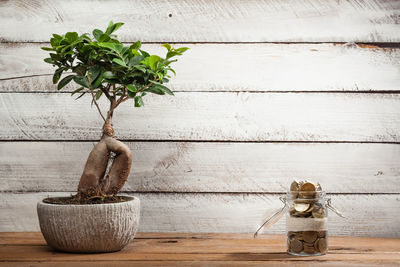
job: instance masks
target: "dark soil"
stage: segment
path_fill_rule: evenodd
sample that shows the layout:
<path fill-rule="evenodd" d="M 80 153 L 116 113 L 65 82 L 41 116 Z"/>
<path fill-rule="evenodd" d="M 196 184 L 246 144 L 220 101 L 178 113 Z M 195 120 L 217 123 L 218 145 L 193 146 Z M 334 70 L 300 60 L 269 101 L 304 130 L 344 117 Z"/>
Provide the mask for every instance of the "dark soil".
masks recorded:
<path fill-rule="evenodd" d="M 121 196 L 97 196 L 89 198 L 83 198 L 79 199 L 78 195 L 73 195 L 69 197 L 61 197 L 47 198 L 42 201 L 45 203 L 53 204 L 66 205 L 77 205 L 96 204 L 118 203 L 128 201 L 132 198 L 129 197 Z"/>

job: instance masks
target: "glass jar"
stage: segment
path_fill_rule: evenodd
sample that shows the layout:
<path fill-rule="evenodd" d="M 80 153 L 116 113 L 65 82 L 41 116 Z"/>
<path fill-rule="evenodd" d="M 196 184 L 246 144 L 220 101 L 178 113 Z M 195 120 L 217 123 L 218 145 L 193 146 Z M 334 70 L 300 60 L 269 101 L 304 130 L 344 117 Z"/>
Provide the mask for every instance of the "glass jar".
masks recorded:
<path fill-rule="evenodd" d="M 328 214 L 327 209 L 332 210 L 341 217 L 345 217 L 340 212 L 331 205 L 330 198 L 326 198 L 326 191 L 315 191 L 291 191 L 287 192 L 285 196 L 279 197 L 284 204 L 284 206 L 267 219 L 257 230 L 254 235 L 255 238 L 261 230 L 265 230 L 275 223 L 286 213 L 287 253 L 296 256 L 314 256 L 327 254 L 328 246 L 328 231 L 327 218 Z"/>
<path fill-rule="evenodd" d="M 323 255 L 326 253 L 328 246 L 328 238 L 326 196 L 324 191 L 299 191 L 295 192 L 288 192 L 286 196 L 287 207 L 286 218 L 287 248 L 287 252 L 292 255 L 301 256 L 308 256 Z"/>

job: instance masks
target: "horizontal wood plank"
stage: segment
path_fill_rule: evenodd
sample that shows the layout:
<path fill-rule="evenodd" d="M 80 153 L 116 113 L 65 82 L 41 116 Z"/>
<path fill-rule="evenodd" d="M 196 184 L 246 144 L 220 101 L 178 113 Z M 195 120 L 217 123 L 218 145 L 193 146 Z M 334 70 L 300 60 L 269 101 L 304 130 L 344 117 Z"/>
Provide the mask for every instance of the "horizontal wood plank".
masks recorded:
<path fill-rule="evenodd" d="M 335 1 L 320 1 L 316 0 L 302 1 L 265 1 L 215 0 L 211 1 L 189 0 L 178 2 L 171 0 L 156 3 L 148 0 L 100 1 L 91 0 L 85 1 L 37 1 L 18 0 L 14 1 L 2 1 L 0 5 L 0 39 L 4 42 L 36 41 L 40 42 L 47 41 L 52 34 L 75 30 L 83 33 L 94 28 L 104 28 L 109 20 L 123 21 L 127 24 L 118 33 L 123 41 L 172 42 L 293 42 L 359 41 L 368 42 L 400 42 L 400 34 L 398 21 L 400 5 L 397 0 Z"/>
<path fill-rule="evenodd" d="M 176 44 L 176 46 L 187 46 L 191 48 L 174 66 L 177 72 L 177 76 L 173 78 L 170 84 L 171 89 L 179 91 L 400 91 L 400 49 L 392 48 L 380 48 L 376 46 L 364 46 L 356 47 L 333 44 Z M 0 92 L 57 92 L 50 75 L 54 72 L 54 68 L 42 60 L 48 56 L 48 52 L 41 50 L 40 46 L 47 46 L 47 44 L 3 43 L 0 48 Z M 165 55 L 165 49 L 157 44 L 145 44 L 144 49 L 160 55 Z M 72 91 L 80 86 L 71 84 L 62 91 Z"/>
<path fill-rule="evenodd" d="M 330 248 L 327 255 L 315 257 L 295 257 L 285 254 L 285 237 L 281 235 L 270 235 L 263 239 L 253 239 L 249 236 L 245 238 L 220 238 L 221 233 L 211 238 L 204 239 L 200 237 L 195 239 L 175 238 L 164 240 L 150 238 L 136 239 L 120 252 L 112 253 L 88 254 L 71 254 L 55 252 L 41 242 L 30 245 L 17 246 L 10 244 L 0 245 L 0 257 L 3 262 L 18 263 L 35 261 L 45 263 L 63 264 L 67 263 L 85 266 L 89 263 L 107 263 L 111 265 L 128 262 L 133 263 L 139 261 L 147 266 L 147 261 L 152 266 L 152 261 L 158 260 L 168 266 L 177 262 L 193 263 L 197 267 L 200 262 L 218 266 L 223 262 L 238 263 L 259 263 L 264 260 L 266 264 L 286 266 L 290 263 L 302 266 L 313 266 L 318 263 L 336 263 L 342 267 L 344 262 L 350 265 L 361 263 L 373 263 L 386 266 L 393 266 L 393 264 L 399 263 L 400 257 L 398 250 L 400 239 L 365 238 L 345 237 L 329 237 Z M 21 240 L 21 234 L 15 233 L 15 239 Z M 42 234 L 36 233 L 37 237 Z"/>
<path fill-rule="evenodd" d="M 400 193 L 400 144 L 379 144 L 269 143 L 217 143 L 177 142 L 126 142 L 133 152 L 133 166 L 130 177 L 122 190 L 126 191 L 147 192 L 151 191 L 176 192 L 284 192 L 293 179 L 309 179 L 320 182 L 326 191 L 334 193 Z M 93 142 L 0 142 L 0 191 L 75 191 L 87 157 L 94 144 Z"/>
<path fill-rule="evenodd" d="M 218 267 L 221 266 L 269 266 L 284 267 L 288 266 L 292 267 L 294 265 L 293 261 L 277 261 L 273 260 L 263 261 L 237 261 L 239 260 L 231 261 L 210 261 L 206 260 L 196 261 L 162 261 L 164 260 L 156 261 L 152 261 L 146 260 L 145 265 L 151 267 L 182 266 L 186 267 L 189 266 L 193 267 L 202 266 L 202 267 L 207 266 L 209 267 L 214 266 Z M 129 266 L 127 267 L 136 266 L 143 267 L 144 261 L 123 261 L 111 260 L 109 261 L 48 261 L 44 262 L 36 261 L 12 262 L 8 261 L 0 262 L 0 266 L 27 267 L 25 266 L 34 267 L 52 267 L 56 265 L 58 267 L 69 267 L 73 266 L 82 267 L 90 267 L 94 266 L 105 267 L 121 267 Z M 394 260 L 372 260 L 364 261 L 360 260 L 352 261 L 334 261 L 328 262 L 315 260 L 315 262 L 306 261 L 302 262 L 299 261 L 295 263 L 295 267 L 312 267 L 316 266 L 329 267 L 342 267 L 340 266 L 348 267 L 350 263 L 352 267 L 375 267 L 378 265 L 388 267 L 392 266 L 394 267 L 398 267 L 398 261 Z"/>
<path fill-rule="evenodd" d="M 141 218 L 139 231 L 146 232 L 218 232 L 253 233 L 266 215 L 271 215 L 274 211 L 282 206 L 277 194 L 216 194 L 210 193 L 206 194 L 180 193 L 139 193 L 133 194 L 141 199 Z M 400 199 L 398 194 L 359 195 L 349 194 L 331 195 L 333 204 L 346 215 L 347 219 L 340 218 L 331 212 L 329 219 L 329 231 L 331 235 L 379 236 L 384 237 L 400 237 L 400 217 L 395 215 L 400 212 Z M 38 231 L 39 229 L 36 212 L 36 202 L 48 196 L 64 196 L 69 194 L 64 192 L 43 192 L 39 193 L 26 193 L 22 194 L 4 193 L 0 194 L 0 231 Z M 268 233 L 284 233 L 286 220 L 282 219 L 278 223 L 268 230 Z"/>
<path fill-rule="evenodd" d="M 250 234 L 226 233 L 183 233 L 179 232 L 175 233 L 159 232 L 138 232 L 135 236 L 135 244 L 137 252 L 165 253 L 174 249 L 174 246 L 183 246 L 179 251 L 189 253 L 191 248 L 196 247 L 202 252 L 214 252 L 219 253 L 228 251 L 231 252 L 254 253 L 273 252 L 277 249 L 283 249 L 284 245 L 285 235 L 272 235 L 268 234 L 260 235 L 255 239 Z M 329 236 L 333 241 L 330 245 L 330 251 L 342 250 L 342 253 L 351 253 L 365 251 L 371 247 L 371 243 L 376 244 L 373 249 L 374 252 L 397 252 L 400 245 L 400 239 L 396 238 L 364 237 Z M 0 232 L 0 245 L 31 246 L 40 246 L 47 244 L 40 232 Z M 264 242 L 268 242 L 268 247 L 261 246 Z M 351 240 L 351 247 L 349 247 L 349 240 Z M 166 244 L 171 244 L 171 246 L 166 246 Z"/>
<path fill-rule="evenodd" d="M 132 101 L 126 102 L 115 113 L 114 124 L 117 136 L 121 139 L 170 140 L 220 140 L 243 141 L 340 141 L 363 142 L 400 142 L 400 94 L 370 94 L 264 93 L 177 93 L 175 97 L 151 95 L 145 97 L 145 107 L 134 109 Z M 102 121 L 93 105 L 91 109 L 89 95 L 76 102 L 67 94 L 30 93 L 26 94 L 2 93 L 0 97 L 0 140 L 96 140 L 100 137 Z M 100 105 L 104 110 L 109 106 L 104 98 Z"/>

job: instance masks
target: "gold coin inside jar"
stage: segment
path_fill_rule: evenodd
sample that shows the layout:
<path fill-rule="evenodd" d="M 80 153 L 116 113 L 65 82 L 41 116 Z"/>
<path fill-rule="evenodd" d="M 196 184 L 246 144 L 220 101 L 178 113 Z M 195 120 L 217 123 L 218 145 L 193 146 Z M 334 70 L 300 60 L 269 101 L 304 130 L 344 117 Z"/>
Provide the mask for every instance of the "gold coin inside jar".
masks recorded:
<path fill-rule="evenodd" d="M 304 231 L 303 234 L 303 240 L 308 243 L 314 243 L 317 238 L 317 232 L 313 231 Z"/>
<path fill-rule="evenodd" d="M 301 191 L 305 191 L 312 192 L 316 191 L 316 188 L 314 184 L 309 182 L 305 182 L 305 183 L 301 185 L 300 190 Z"/>
<path fill-rule="evenodd" d="M 316 242 L 318 242 L 317 247 L 319 252 L 324 253 L 322 252 L 326 252 L 327 248 L 327 242 L 325 238 L 321 238 Z"/>
<path fill-rule="evenodd" d="M 320 208 L 314 208 L 314 210 L 312 212 L 312 216 L 315 218 L 323 218 L 325 217 L 325 213 L 323 208 L 319 207 Z"/>
<path fill-rule="evenodd" d="M 312 254 L 315 253 L 315 249 L 313 244 L 304 243 L 304 246 L 303 251 L 308 254 Z"/>
<path fill-rule="evenodd" d="M 303 249 L 303 243 L 300 241 L 296 239 L 295 239 L 290 242 L 290 250 L 291 252 L 300 253 Z"/>
<path fill-rule="evenodd" d="M 295 181 L 293 181 L 290 187 L 290 191 L 298 191 L 299 184 Z"/>
<path fill-rule="evenodd" d="M 309 199 L 311 199 L 315 197 L 315 194 L 316 188 L 314 184 L 309 182 L 305 182 L 300 186 L 299 193 L 300 198 Z"/>
<path fill-rule="evenodd" d="M 326 231 L 318 231 L 317 233 L 318 237 L 326 237 Z"/>
<path fill-rule="evenodd" d="M 293 206 L 295 210 L 299 212 L 303 212 L 309 209 L 310 205 L 311 204 L 301 203 L 295 203 Z"/>

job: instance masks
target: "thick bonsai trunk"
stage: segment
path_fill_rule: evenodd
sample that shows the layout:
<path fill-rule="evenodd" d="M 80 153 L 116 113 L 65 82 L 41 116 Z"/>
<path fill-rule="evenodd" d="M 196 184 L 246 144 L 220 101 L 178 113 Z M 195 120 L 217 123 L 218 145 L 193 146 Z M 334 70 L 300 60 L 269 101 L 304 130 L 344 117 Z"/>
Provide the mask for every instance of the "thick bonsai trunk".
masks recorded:
<path fill-rule="evenodd" d="M 94 147 L 89 155 L 80 180 L 78 188 L 78 195 L 80 199 L 90 198 L 98 196 L 113 195 L 117 194 L 121 190 L 129 175 L 132 162 L 132 154 L 128 146 L 115 138 L 112 123 L 113 110 L 111 107 L 103 127 L 103 134 L 101 139 Z M 109 161 L 112 161 L 111 166 L 107 174 L 106 173 Z"/>

